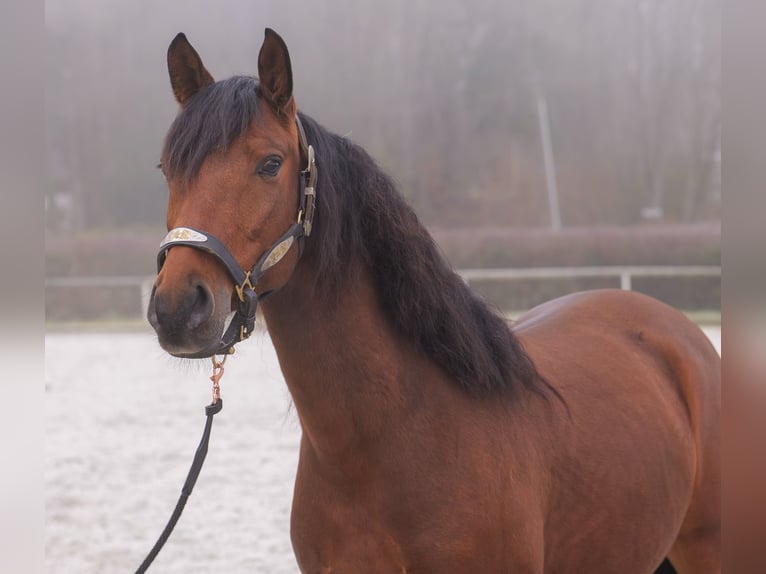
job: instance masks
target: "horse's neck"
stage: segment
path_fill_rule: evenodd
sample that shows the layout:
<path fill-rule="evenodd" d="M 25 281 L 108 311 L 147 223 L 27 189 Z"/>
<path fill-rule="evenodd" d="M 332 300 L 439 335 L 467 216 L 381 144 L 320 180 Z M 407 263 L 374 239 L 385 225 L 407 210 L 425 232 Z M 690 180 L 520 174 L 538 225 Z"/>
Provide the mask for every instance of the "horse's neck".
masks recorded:
<path fill-rule="evenodd" d="M 313 288 L 313 277 L 293 277 L 288 286 L 265 301 L 263 306 L 264 316 L 307 440 L 320 457 L 353 458 L 355 445 L 366 444 L 381 437 L 403 416 L 413 393 L 406 383 L 413 378 L 411 373 L 432 369 L 431 365 L 397 336 L 384 316 L 369 277 L 359 273 L 358 279 L 346 286 L 346 292 L 338 294 L 340 305 L 327 305 L 317 300 Z"/>

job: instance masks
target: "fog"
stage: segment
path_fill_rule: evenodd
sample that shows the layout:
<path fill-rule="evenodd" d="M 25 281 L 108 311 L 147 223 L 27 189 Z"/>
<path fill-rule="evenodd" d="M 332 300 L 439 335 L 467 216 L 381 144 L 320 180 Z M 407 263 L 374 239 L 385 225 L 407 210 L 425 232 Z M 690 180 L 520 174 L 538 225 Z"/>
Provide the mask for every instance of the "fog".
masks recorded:
<path fill-rule="evenodd" d="M 45 201 L 48 231 L 69 234 L 91 229 L 162 227 L 167 193 L 156 166 L 163 137 L 176 112 L 165 65 L 166 47 L 177 32 L 184 31 L 215 78 L 256 74 L 258 49 L 267 25 L 281 34 L 290 49 L 298 106 L 328 128 L 361 143 L 396 180 L 415 210 L 430 225 L 549 227 L 557 216 L 563 227 L 640 224 L 648 219 L 681 224 L 717 220 L 720 213 L 720 0 L 509 0 L 373 1 L 365 0 L 173 2 L 61 0 L 47 2 L 47 159 L 50 184 Z M 549 177 L 546 181 L 542 134 L 550 134 Z M 559 207 L 554 215 L 548 190 L 555 184 Z"/>

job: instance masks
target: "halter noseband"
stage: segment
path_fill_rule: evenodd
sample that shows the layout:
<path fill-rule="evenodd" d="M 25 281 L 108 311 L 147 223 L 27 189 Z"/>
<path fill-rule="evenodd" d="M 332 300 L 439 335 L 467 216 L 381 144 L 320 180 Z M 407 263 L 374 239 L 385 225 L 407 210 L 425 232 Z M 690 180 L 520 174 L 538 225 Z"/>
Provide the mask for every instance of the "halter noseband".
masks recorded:
<path fill-rule="evenodd" d="M 227 354 L 233 352 L 235 344 L 248 338 L 253 332 L 259 295 L 255 291 L 255 286 L 266 271 L 278 263 L 287 253 L 295 242 L 299 242 L 299 254 L 302 250 L 301 238 L 311 236 L 315 203 L 315 189 L 317 173 L 313 146 L 307 144 L 306 136 L 300 120 L 296 113 L 296 122 L 298 130 L 300 147 L 307 160 L 306 168 L 299 172 L 299 209 L 296 221 L 288 229 L 268 250 L 261 255 L 250 271 L 245 272 L 224 244 L 218 239 L 209 233 L 189 227 L 178 227 L 170 230 L 161 243 L 157 259 L 158 274 L 164 263 L 170 248 L 179 245 L 184 245 L 205 251 L 215 256 L 226 268 L 234 281 L 234 287 L 238 300 L 235 312 L 223 334 L 216 354 Z M 259 296 L 265 297 L 268 293 Z"/>

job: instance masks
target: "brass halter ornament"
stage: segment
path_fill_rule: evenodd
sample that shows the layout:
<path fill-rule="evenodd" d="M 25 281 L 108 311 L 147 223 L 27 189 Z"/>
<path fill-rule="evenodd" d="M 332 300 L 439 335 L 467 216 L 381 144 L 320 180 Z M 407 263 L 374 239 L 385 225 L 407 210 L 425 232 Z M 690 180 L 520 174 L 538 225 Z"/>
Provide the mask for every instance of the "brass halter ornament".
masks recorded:
<path fill-rule="evenodd" d="M 300 149 L 307 160 L 306 168 L 299 172 L 299 210 L 296 220 L 280 238 L 265 252 L 261 255 L 253 267 L 247 272 L 241 268 L 231 253 L 221 241 L 207 232 L 189 227 L 178 227 L 170 230 L 161 243 L 157 259 L 158 274 L 162 267 L 169 251 L 174 246 L 183 245 L 202 250 L 215 256 L 223 263 L 234 281 L 234 287 L 238 301 L 233 317 L 225 328 L 216 355 L 233 353 L 235 344 L 248 338 L 253 332 L 259 295 L 255 291 L 255 286 L 266 271 L 278 263 L 288 252 L 295 242 L 299 243 L 299 252 L 303 250 L 301 238 L 310 236 L 312 229 L 315 204 L 315 189 L 317 178 L 317 171 L 313 146 L 307 144 L 306 136 L 300 120 L 296 113 Z M 268 293 L 259 296 L 265 297 Z"/>

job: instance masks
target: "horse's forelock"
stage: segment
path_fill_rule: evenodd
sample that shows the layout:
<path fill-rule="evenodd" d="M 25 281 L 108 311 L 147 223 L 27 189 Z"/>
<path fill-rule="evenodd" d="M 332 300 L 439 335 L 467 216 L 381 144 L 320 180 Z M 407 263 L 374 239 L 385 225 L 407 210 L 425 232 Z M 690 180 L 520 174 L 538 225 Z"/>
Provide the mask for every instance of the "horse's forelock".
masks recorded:
<path fill-rule="evenodd" d="M 205 159 L 212 153 L 228 149 L 235 140 L 246 132 L 253 121 L 260 118 L 258 82 L 256 78 L 245 76 L 236 76 L 208 86 L 193 96 L 179 112 L 172 124 L 166 137 L 163 152 L 163 168 L 167 176 L 171 178 L 180 177 L 185 180 L 191 180 L 198 174 Z"/>

